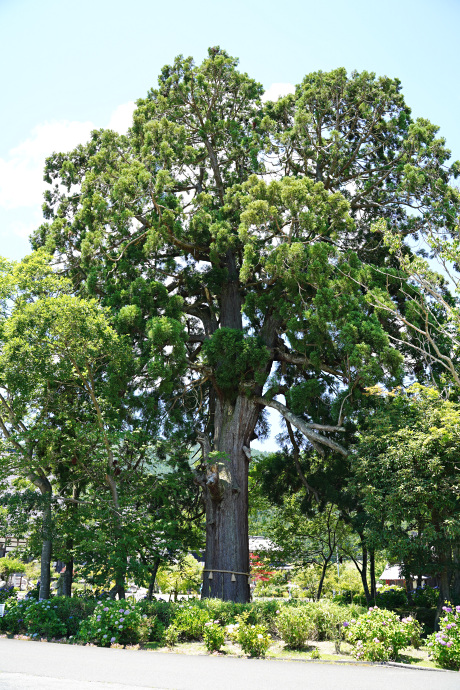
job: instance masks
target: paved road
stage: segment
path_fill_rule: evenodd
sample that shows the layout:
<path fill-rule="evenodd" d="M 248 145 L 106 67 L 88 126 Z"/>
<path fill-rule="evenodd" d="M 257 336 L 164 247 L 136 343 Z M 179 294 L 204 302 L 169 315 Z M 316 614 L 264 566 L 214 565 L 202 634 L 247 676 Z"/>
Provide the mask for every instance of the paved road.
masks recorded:
<path fill-rule="evenodd" d="M 460 690 L 460 673 L 427 671 L 378 666 L 359 666 L 332 664 L 242 659 L 211 656 L 192 656 L 144 651 L 121 650 L 53 644 L 0 638 L 0 690 L 104 690 L 138 690 L 149 688 L 159 690 L 296 690 L 331 688 L 347 690 Z"/>

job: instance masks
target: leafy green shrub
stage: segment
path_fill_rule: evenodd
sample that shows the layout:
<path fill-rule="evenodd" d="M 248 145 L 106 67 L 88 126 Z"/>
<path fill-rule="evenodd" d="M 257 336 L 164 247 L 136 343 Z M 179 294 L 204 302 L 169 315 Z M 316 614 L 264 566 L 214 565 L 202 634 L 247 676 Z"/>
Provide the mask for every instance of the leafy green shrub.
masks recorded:
<path fill-rule="evenodd" d="M 97 601 L 92 598 L 86 599 L 75 597 L 56 596 L 52 598 L 51 602 L 55 608 L 58 618 L 65 626 L 66 630 L 65 635 L 68 637 L 74 636 L 78 633 L 81 623 L 93 613 L 97 605 Z"/>
<path fill-rule="evenodd" d="M 460 606 L 453 607 L 448 604 L 442 608 L 445 614 L 439 623 L 439 631 L 432 634 L 429 638 L 428 646 L 430 650 L 430 655 L 434 660 L 438 664 L 442 667 L 448 669 L 460 670 Z"/>
<path fill-rule="evenodd" d="M 65 635 L 66 631 L 66 627 L 59 619 L 56 612 L 56 607 L 51 600 L 36 601 L 30 602 L 25 610 L 24 617 L 24 621 L 26 628 L 28 634 L 34 636 L 42 636 L 50 638 L 55 637 L 61 637 Z"/>
<path fill-rule="evenodd" d="M 160 642 L 164 641 L 165 627 L 158 617 L 155 616 L 149 620 L 149 641 L 156 642 Z"/>
<path fill-rule="evenodd" d="M 244 610 L 248 615 L 248 623 L 261 625 L 267 628 L 270 633 L 276 634 L 276 619 L 278 614 L 277 612 L 281 606 L 296 606 L 297 602 L 291 600 L 281 603 L 278 601 L 255 602 L 251 604 L 244 605 Z M 238 620 L 236 615 L 234 620 Z"/>
<path fill-rule="evenodd" d="M 177 644 L 179 637 L 179 632 L 174 625 L 170 625 L 166 630 L 164 636 L 164 640 L 167 646 L 171 648 Z"/>
<path fill-rule="evenodd" d="M 438 602 L 439 596 L 439 589 L 426 586 L 418 588 L 414 591 L 412 599 L 414 604 L 419 607 L 425 607 L 427 608 L 436 607 Z"/>
<path fill-rule="evenodd" d="M 356 593 L 353 591 L 346 591 L 332 597 L 332 602 L 342 605 L 346 605 L 353 604 L 361 606 L 366 606 L 366 599 L 364 594 Z"/>
<path fill-rule="evenodd" d="M 312 638 L 316 632 L 315 624 L 310 610 L 305 607 L 282 607 L 276 619 L 276 625 L 278 634 L 288 647 L 295 649 L 301 649 L 305 644 L 307 640 Z"/>
<path fill-rule="evenodd" d="M 190 640 L 197 640 L 202 639 L 205 625 L 210 619 L 210 614 L 208 610 L 189 603 L 188 602 L 177 606 L 173 621 L 173 625 L 178 631 L 183 639 Z"/>
<path fill-rule="evenodd" d="M 152 618 L 157 618 L 160 623 L 166 628 L 170 625 L 174 617 L 176 608 L 182 605 L 171 602 L 153 600 L 151 601 L 145 599 L 138 602 L 136 606 L 140 613 Z"/>
<path fill-rule="evenodd" d="M 271 644 L 271 637 L 264 626 L 260 624 L 252 625 L 248 622 L 248 614 L 244 613 L 237 617 L 237 625 L 235 626 L 236 634 L 236 638 L 244 653 L 248 654 L 252 657 L 264 657 Z"/>
<path fill-rule="evenodd" d="M 342 624 L 346 630 L 345 637 L 354 646 L 353 653 L 356 659 L 370 661 L 384 661 L 397 659 L 400 651 L 412 643 L 420 640 L 421 627 L 419 623 L 411 617 L 400 619 L 396 613 L 376 607 L 371 607 L 367 614 L 360 615 L 357 620 L 346 621 Z"/>
<path fill-rule="evenodd" d="M 402 587 L 394 586 L 387 586 L 385 585 L 378 589 L 375 597 L 375 601 L 378 607 L 385 608 L 389 610 L 393 610 L 399 607 L 407 606 L 408 603 L 406 591 Z"/>
<path fill-rule="evenodd" d="M 245 611 L 249 605 L 236 603 L 229 601 L 224 601 L 212 598 L 199 601 L 193 603 L 199 608 L 203 608 L 209 613 L 209 619 L 213 620 L 217 619 L 224 625 L 225 625 L 235 620 L 235 617 Z"/>
<path fill-rule="evenodd" d="M 328 599 L 322 599 L 316 602 L 311 602 L 306 604 L 311 614 L 316 632 L 313 633 L 313 639 L 322 640 L 340 641 L 343 636 L 343 622 L 350 618 L 354 618 L 361 614 L 364 610 L 361 606 L 353 604 L 348 606 L 340 605 Z"/>
<path fill-rule="evenodd" d="M 108 646 L 112 644 L 135 644 L 139 642 L 145 642 L 149 636 L 149 626 L 147 616 L 142 614 L 133 604 L 128 604 L 124 601 L 107 601 L 98 603 L 92 615 L 83 621 L 77 637 L 84 642 L 91 642 L 101 646 Z"/>
<path fill-rule="evenodd" d="M 204 641 L 206 647 L 209 652 L 215 651 L 219 651 L 225 643 L 225 629 L 221 626 L 219 619 L 214 621 L 208 621 L 205 625 L 203 636 Z"/>

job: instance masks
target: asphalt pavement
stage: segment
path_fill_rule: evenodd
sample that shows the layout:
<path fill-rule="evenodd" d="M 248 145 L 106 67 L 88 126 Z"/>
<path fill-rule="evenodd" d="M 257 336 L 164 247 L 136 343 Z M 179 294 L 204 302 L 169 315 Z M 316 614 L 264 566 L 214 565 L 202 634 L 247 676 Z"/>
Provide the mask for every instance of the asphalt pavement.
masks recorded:
<path fill-rule="evenodd" d="M 195 656 L 171 653 L 86 647 L 0 638 L 0 690 L 100 690 L 139 690 L 147 688 L 158 690 L 285 690 L 329 689 L 353 690 L 460 690 L 460 673 L 400 668 L 376 665 L 331 664 L 319 662 L 296 662 L 272 660 L 228 658 L 219 656 Z"/>

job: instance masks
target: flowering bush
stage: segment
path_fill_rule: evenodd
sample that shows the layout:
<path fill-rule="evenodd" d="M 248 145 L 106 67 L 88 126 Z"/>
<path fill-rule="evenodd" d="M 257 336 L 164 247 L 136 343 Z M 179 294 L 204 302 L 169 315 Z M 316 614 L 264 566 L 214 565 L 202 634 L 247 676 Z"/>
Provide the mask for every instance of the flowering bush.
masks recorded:
<path fill-rule="evenodd" d="M 9 598 L 5 603 L 5 608 L 4 617 L 0 617 L 0 630 L 2 630 L 14 634 L 26 632 L 25 614 L 27 609 L 31 604 L 33 600 L 29 600 L 25 599 L 20 601 L 14 598 Z"/>
<path fill-rule="evenodd" d="M 372 661 L 381 661 L 394 660 L 398 657 L 399 651 L 414 642 L 417 643 L 420 639 L 421 627 L 419 623 L 411 617 L 401 619 L 393 612 L 375 607 L 371 607 L 367 614 L 361 615 L 357 620 L 345 621 L 343 625 L 346 639 L 355 646 L 353 652 L 357 659 Z"/>
<path fill-rule="evenodd" d="M 238 642 L 238 637 L 239 623 L 235 623 L 237 624 L 230 624 L 226 626 L 226 637 L 235 643 Z"/>
<path fill-rule="evenodd" d="M 408 604 L 406 591 L 402 587 L 394 586 L 386 586 L 386 585 L 379 588 L 376 593 L 375 600 L 380 607 L 392 610 L 396 608 L 405 606 Z"/>
<path fill-rule="evenodd" d="M 309 638 L 312 639 L 316 631 L 315 624 L 310 611 L 304 607 L 295 608 L 291 607 L 284 607 L 280 610 L 276 620 L 276 625 L 278 634 L 288 647 L 295 649 L 301 649 Z"/>
<path fill-rule="evenodd" d="M 414 605 L 421 607 L 428 607 L 426 608 L 436 607 L 438 602 L 439 596 L 439 589 L 436 587 L 425 586 L 425 587 L 417 587 L 413 594 L 413 601 Z"/>
<path fill-rule="evenodd" d="M 248 614 L 245 613 L 237 617 L 238 623 L 235 627 L 236 631 L 236 639 L 241 646 L 244 653 L 248 654 L 252 657 L 263 657 L 271 644 L 271 637 L 264 626 L 260 624 L 252 625 L 247 623 Z"/>
<path fill-rule="evenodd" d="M 92 615 L 82 622 L 78 635 L 79 639 L 85 642 L 92 642 L 100 646 L 109 646 L 113 644 L 134 644 L 148 640 L 149 626 L 146 614 L 142 616 L 139 610 L 123 601 L 106 601 L 98 603 Z"/>
<path fill-rule="evenodd" d="M 439 623 L 440 627 L 439 631 L 432 634 L 429 638 L 428 646 L 430 650 L 430 655 L 434 661 L 444 668 L 451 669 L 460 670 L 460 606 L 453 607 L 449 605 L 442 607 L 445 614 Z"/>
<path fill-rule="evenodd" d="M 24 613 L 24 621 L 26 628 L 28 634 L 33 636 L 56 637 L 61 637 L 65 635 L 66 631 L 65 625 L 60 621 L 56 612 L 56 606 L 49 600 L 42 600 L 29 602 Z"/>
<path fill-rule="evenodd" d="M 208 621 L 205 625 L 203 636 L 206 648 L 210 652 L 215 651 L 219 651 L 225 643 L 225 630 L 218 619 L 213 621 Z"/>
<path fill-rule="evenodd" d="M 313 639 L 324 640 L 332 640 L 339 644 L 343 636 L 343 629 L 342 624 L 347 618 L 356 616 L 363 610 L 360 606 L 353 605 L 345 607 L 327 599 L 320 599 L 322 600 L 307 605 L 310 611 L 314 625 Z"/>
<path fill-rule="evenodd" d="M 55 596 L 50 600 L 53 606 L 59 619 L 66 626 L 66 636 L 68 637 L 76 635 L 83 620 L 89 617 L 95 610 L 97 603 L 93 598 L 89 599 L 84 599 L 80 597 L 74 597 Z"/>
<path fill-rule="evenodd" d="M 12 586 L 5 586 L 0 588 L 0 603 L 3 603 L 8 599 L 15 596 L 17 592 L 17 590 Z"/>

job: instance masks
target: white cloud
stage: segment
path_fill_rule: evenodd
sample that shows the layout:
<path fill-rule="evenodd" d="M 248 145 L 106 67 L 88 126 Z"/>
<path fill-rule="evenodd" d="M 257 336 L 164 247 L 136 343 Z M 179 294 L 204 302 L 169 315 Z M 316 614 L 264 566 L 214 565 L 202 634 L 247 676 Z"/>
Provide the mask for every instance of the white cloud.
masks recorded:
<path fill-rule="evenodd" d="M 63 152 L 71 150 L 78 144 L 86 141 L 94 127 L 94 123 L 88 122 L 53 121 L 40 124 L 33 128 L 31 136 L 12 149 L 7 158 L 0 158 L 0 206 L 9 209 L 36 206 L 40 207 L 44 190 L 46 186 L 43 180 L 43 170 L 46 157 L 56 151 Z"/>
<path fill-rule="evenodd" d="M 85 122 L 61 120 L 41 123 L 33 127 L 29 137 L 10 150 L 6 158 L 0 158 L 0 208 L 13 209 L 28 207 L 40 208 L 43 201 L 43 193 L 47 186 L 43 179 L 43 171 L 46 158 L 54 152 L 68 152 L 79 144 L 88 141 L 91 131 L 97 127 L 92 121 Z M 134 101 L 118 106 L 111 114 L 107 127 L 124 134 L 132 123 L 132 115 L 135 108 Z M 30 223 L 12 223 L 8 231 L 23 237 Z"/>
<path fill-rule="evenodd" d="M 290 83 L 273 83 L 264 93 L 261 100 L 264 102 L 269 101 L 275 101 L 279 98 L 286 95 L 295 93 L 295 86 Z"/>
<path fill-rule="evenodd" d="M 132 117 L 136 106 L 135 102 L 128 102 L 117 107 L 111 116 L 107 127 L 114 130 L 120 134 L 125 134 L 130 126 L 132 125 Z"/>

